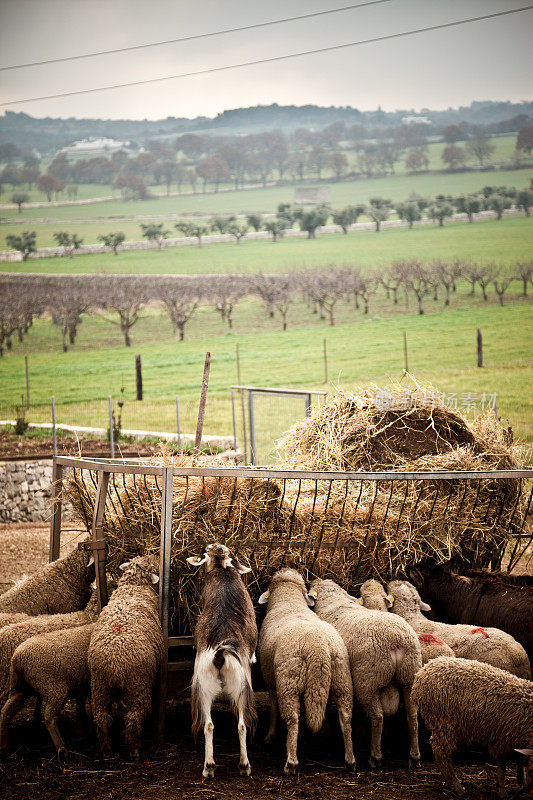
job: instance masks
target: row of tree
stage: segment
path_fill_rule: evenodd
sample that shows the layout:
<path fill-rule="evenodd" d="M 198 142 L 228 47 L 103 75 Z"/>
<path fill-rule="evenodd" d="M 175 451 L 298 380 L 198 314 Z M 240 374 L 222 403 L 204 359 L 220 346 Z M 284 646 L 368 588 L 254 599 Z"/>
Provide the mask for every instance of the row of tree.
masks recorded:
<path fill-rule="evenodd" d="M 73 345 L 84 314 L 95 314 L 120 327 L 126 347 L 131 345 L 131 332 L 146 305 L 156 303 L 164 309 L 179 340 L 184 340 L 186 326 L 200 306 L 213 306 L 231 331 L 235 307 L 246 297 L 259 299 L 269 317 L 279 316 L 283 330 L 287 330 L 289 310 L 299 300 L 305 302 L 309 310 L 335 326 L 335 311 L 341 300 L 349 303 L 354 309 L 368 315 L 371 298 L 381 289 L 394 308 L 402 298 L 407 305 L 414 298 L 419 314 L 424 314 L 424 302 L 429 296 L 436 302 L 443 293 L 445 306 L 449 306 L 451 293 L 456 292 L 459 281 L 466 282 L 471 296 L 480 287 L 484 301 L 488 301 L 488 289 L 492 285 L 500 303 L 504 305 L 504 296 L 513 280 L 521 280 L 524 297 L 533 278 L 533 261 L 518 262 L 512 270 L 495 264 L 439 260 L 426 264 L 413 260 L 396 262 L 388 267 L 369 273 L 354 265 L 328 265 L 323 268 L 277 274 L 223 274 L 183 276 L 82 275 L 47 275 L 29 276 L 4 274 L 0 279 L 0 355 L 11 348 L 14 335 L 21 343 L 36 317 L 48 315 L 61 332 L 62 348 L 65 352 Z"/>
<path fill-rule="evenodd" d="M 327 224 L 329 219 L 346 234 L 364 213 L 371 218 L 378 233 L 381 229 L 381 225 L 395 211 L 400 219 L 406 222 L 411 230 L 415 221 L 420 221 L 424 215 L 438 223 L 440 227 L 456 212 L 466 214 L 470 223 L 474 223 L 474 215 L 484 210 L 490 210 L 495 213 L 498 220 L 502 219 L 504 211 L 514 206 L 529 216 L 533 201 L 533 190 L 517 190 L 512 187 L 485 186 L 478 194 L 454 196 L 438 195 L 433 201 L 413 194 L 406 202 L 393 204 L 392 200 L 378 197 L 371 198 L 368 206 L 360 204 L 333 210 L 326 205 L 320 205 L 312 209 L 294 208 L 289 204 L 279 204 L 276 216 L 249 214 L 240 220 L 234 215 L 220 215 L 212 217 L 209 222 L 193 221 L 183 221 L 173 224 L 174 228 L 185 236 L 196 239 L 200 247 L 204 237 L 212 232 L 232 235 L 238 245 L 245 238 L 249 230 L 269 232 L 274 243 L 297 224 L 312 239 L 316 237 L 317 230 Z M 37 235 L 35 231 L 24 231 L 21 235 L 13 234 L 5 236 L 8 247 L 21 252 L 24 262 L 37 248 Z M 160 250 L 173 231 L 162 223 L 141 224 L 142 237 L 157 243 Z M 83 243 L 83 239 L 75 233 L 60 231 L 53 234 L 58 245 L 64 248 L 63 253 L 71 258 Z M 121 230 L 99 235 L 97 239 L 116 255 L 127 237 Z"/>

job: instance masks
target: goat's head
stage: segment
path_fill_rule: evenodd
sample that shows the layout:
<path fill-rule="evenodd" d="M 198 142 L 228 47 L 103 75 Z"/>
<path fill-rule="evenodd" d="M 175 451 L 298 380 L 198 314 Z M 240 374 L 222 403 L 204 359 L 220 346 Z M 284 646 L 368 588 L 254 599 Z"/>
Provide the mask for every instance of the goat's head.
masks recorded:
<path fill-rule="evenodd" d="M 240 564 L 237 558 L 230 556 L 230 551 L 226 545 L 219 543 L 210 543 L 206 548 L 203 557 L 193 556 L 186 559 L 189 564 L 198 567 L 205 563 L 205 568 L 206 574 L 216 568 L 232 568 L 242 575 L 251 571 L 251 569 Z"/>

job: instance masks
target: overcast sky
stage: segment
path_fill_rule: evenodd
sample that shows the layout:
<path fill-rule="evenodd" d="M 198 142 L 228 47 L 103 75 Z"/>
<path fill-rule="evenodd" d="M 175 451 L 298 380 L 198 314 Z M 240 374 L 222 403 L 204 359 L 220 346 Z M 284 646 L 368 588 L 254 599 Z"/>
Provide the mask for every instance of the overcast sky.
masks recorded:
<path fill-rule="evenodd" d="M 348 105 L 364 110 L 380 107 L 386 110 L 456 107 L 477 100 L 530 100 L 533 95 L 533 10 L 500 18 L 394 40 L 219 73 L 79 96 L 8 106 L 12 111 L 23 111 L 36 116 L 127 118 L 148 118 L 212 116 L 226 109 L 269 103 L 288 104 Z M 382 4 L 255 30 L 78 61 L 0 72 L 0 102 L 165 76 L 340 44 L 513 8 L 528 4 L 514 0 L 391 0 Z M 220 30 L 347 5 L 350 0 L 272 0 L 268 3 L 245 0 L 0 0 L 0 66 L 88 53 Z"/>

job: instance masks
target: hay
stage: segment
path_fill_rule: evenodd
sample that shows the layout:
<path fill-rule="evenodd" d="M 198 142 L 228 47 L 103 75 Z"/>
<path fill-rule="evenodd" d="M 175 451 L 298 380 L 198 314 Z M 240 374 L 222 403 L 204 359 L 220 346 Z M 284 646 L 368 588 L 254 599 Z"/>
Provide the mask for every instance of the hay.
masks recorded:
<path fill-rule="evenodd" d="M 521 502 L 519 480 L 491 481 L 322 481 L 175 476 L 172 506 L 171 591 L 170 623 L 172 632 L 184 634 L 192 630 L 200 608 L 200 575 L 186 563 L 186 556 L 201 553 L 208 542 L 223 541 L 251 570 L 246 582 L 255 600 L 265 588 L 273 573 L 283 565 L 301 569 L 307 578 L 330 576 L 351 590 L 370 576 L 382 580 L 405 574 L 407 565 L 425 563 L 440 564 L 457 557 L 473 567 L 497 566 L 509 540 L 509 521 Z M 419 471 L 509 469 L 522 467 L 519 447 L 507 443 L 506 435 L 491 413 L 472 422 L 438 403 L 421 403 L 415 408 L 403 408 L 404 390 L 397 386 L 391 388 L 392 407 L 380 411 L 375 404 L 375 389 L 366 389 L 354 394 L 341 391 L 290 430 L 278 445 L 290 454 L 279 466 L 286 469 L 370 471 L 383 470 Z M 110 483 L 104 523 L 110 569 L 115 574 L 121 562 L 136 555 L 159 550 L 161 496 L 160 479 L 151 476 L 122 475 Z M 95 484 L 75 470 L 64 491 L 79 519 L 89 524 L 94 506 Z M 150 463 L 176 466 L 226 466 L 218 457 L 172 456 L 163 449 Z M 434 397 L 434 387 L 417 387 L 417 392 Z"/>

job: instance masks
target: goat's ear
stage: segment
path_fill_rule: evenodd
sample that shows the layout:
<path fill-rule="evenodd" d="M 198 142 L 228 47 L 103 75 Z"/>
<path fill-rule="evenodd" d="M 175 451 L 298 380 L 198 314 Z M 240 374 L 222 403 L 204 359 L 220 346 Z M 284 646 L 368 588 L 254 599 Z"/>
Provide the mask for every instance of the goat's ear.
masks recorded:
<path fill-rule="evenodd" d="M 515 751 L 525 756 L 529 756 L 529 757 L 533 756 L 533 749 L 531 748 L 516 748 Z"/>
<path fill-rule="evenodd" d="M 230 562 L 232 565 L 241 575 L 246 574 L 252 571 L 250 567 L 248 567 L 241 565 L 239 561 L 235 558 L 230 558 Z"/>
<path fill-rule="evenodd" d="M 424 611 L 432 611 L 431 606 L 423 601 L 421 601 L 420 604 L 420 609 Z"/>
<path fill-rule="evenodd" d="M 87 566 L 89 567 L 93 565 L 94 565 L 95 562 L 94 557 L 95 556 L 91 555 Z"/>
<path fill-rule="evenodd" d="M 387 594 L 385 597 L 385 603 L 387 607 L 388 608 L 392 608 L 392 607 L 394 603 L 394 596 L 391 594 Z"/>
<path fill-rule="evenodd" d="M 129 563 L 130 562 L 125 562 L 121 564 L 120 563 L 119 568 L 122 572 L 123 571 L 128 567 Z"/>
<path fill-rule="evenodd" d="M 307 604 L 309 607 L 313 607 L 315 604 L 315 599 L 312 595 L 308 593 L 305 597 Z"/>
<path fill-rule="evenodd" d="M 258 600 L 258 604 L 265 604 L 268 602 L 269 596 L 269 591 L 267 590 L 260 596 Z"/>
<path fill-rule="evenodd" d="M 159 581 L 159 575 L 152 573 L 151 576 L 151 580 L 152 584 L 157 584 Z"/>
<path fill-rule="evenodd" d="M 198 567 L 200 566 L 207 561 L 207 555 L 202 558 L 198 556 L 192 556 L 187 558 L 186 560 L 190 565 Z"/>
<path fill-rule="evenodd" d="M 457 578 L 462 581 L 467 585 L 470 586 L 474 583 L 471 577 L 461 575 L 457 575 Z"/>

